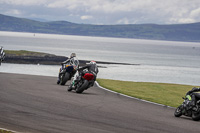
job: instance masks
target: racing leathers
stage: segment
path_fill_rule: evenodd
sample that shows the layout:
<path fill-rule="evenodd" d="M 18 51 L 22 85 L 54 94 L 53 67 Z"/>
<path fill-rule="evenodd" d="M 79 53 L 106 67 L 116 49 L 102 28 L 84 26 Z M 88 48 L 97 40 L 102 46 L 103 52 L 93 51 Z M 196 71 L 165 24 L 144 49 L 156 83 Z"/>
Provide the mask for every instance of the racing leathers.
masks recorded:
<path fill-rule="evenodd" d="M 200 90 L 200 88 L 198 88 L 194 87 L 192 90 L 188 91 L 186 95 L 191 95 L 192 99 L 191 101 L 191 105 L 194 106 L 196 105 L 196 100 L 197 98 L 200 99 L 200 93 L 193 93 L 195 92 L 199 92 Z"/>
<path fill-rule="evenodd" d="M 62 67 L 61 65 L 60 71 L 58 77 L 57 84 L 61 83 L 60 82 L 61 74 L 62 74 L 66 64 L 70 64 L 71 60 L 75 57 L 71 57 L 65 61 L 61 63 Z M 76 72 L 77 71 L 73 71 L 74 75 Z"/>
<path fill-rule="evenodd" d="M 3 47 L 0 47 L 0 64 L 1 66 L 1 62 L 4 61 L 5 55 L 5 53 Z"/>
<path fill-rule="evenodd" d="M 94 81 L 96 81 L 97 73 L 99 72 L 98 68 L 96 64 L 89 64 L 87 65 L 82 67 L 78 69 L 77 74 L 75 76 L 73 81 L 72 82 L 72 87 L 74 87 L 74 85 L 77 81 L 78 83 L 79 78 L 78 80 L 79 76 L 82 76 L 86 73 L 90 73 L 94 75 Z M 89 71 L 82 71 L 86 69 Z M 92 87 L 94 83 L 95 82 L 93 82 Z"/>

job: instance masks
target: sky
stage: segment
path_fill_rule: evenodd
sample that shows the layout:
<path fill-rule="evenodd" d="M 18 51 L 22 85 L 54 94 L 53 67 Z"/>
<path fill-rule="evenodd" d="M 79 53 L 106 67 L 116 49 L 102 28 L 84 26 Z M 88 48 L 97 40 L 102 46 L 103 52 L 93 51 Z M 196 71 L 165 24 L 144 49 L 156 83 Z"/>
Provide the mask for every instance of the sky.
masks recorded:
<path fill-rule="evenodd" d="M 151 23 L 158 24 L 170 24 L 191 23 L 200 22 L 200 0 L 0 0 L 0 14 L 18 17 L 23 18 L 40 19 L 42 21 L 67 21 L 75 23 L 83 24 L 111 25 L 120 24 L 147 24 Z"/>

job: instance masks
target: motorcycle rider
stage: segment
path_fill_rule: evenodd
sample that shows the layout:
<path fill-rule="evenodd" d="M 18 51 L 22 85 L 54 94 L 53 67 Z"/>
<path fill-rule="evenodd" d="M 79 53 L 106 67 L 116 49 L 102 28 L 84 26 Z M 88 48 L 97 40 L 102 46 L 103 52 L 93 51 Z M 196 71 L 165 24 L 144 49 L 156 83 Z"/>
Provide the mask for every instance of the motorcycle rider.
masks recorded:
<path fill-rule="evenodd" d="M 0 65 L 2 60 L 3 61 L 4 61 L 5 55 L 5 53 L 3 47 L 0 47 Z"/>
<path fill-rule="evenodd" d="M 90 61 L 90 63 L 89 64 L 78 69 L 78 72 L 76 76 L 75 76 L 73 81 L 72 82 L 72 88 L 74 88 L 74 85 L 78 80 L 79 75 L 83 76 L 84 74 L 88 72 L 94 75 L 94 80 L 95 82 L 96 80 L 97 74 L 99 71 L 97 65 L 95 61 Z M 82 71 L 85 69 L 89 70 L 86 72 Z M 94 84 L 94 83 L 93 81 L 92 87 Z"/>
<path fill-rule="evenodd" d="M 200 88 L 198 88 L 194 87 L 192 90 L 188 91 L 186 95 L 190 95 L 192 97 L 191 102 L 191 104 L 194 108 L 196 105 L 196 100 L 197 98 L 200 99 L 200 93 L 193 93 L 195 92 L 199 92 L 200 90 Z"/>
<path fill-rule="evenodd" d="M 75 56 L 76 58 L 76 54 L 74 53 L 73 52 L 70 56 L 70 58 L 69 58 L 65 61 L 61 63 L 62 67 L 61 65 L 60 71 L 58 77 L 57 84 L 61 83 L 60 82 L 60 77 L 63 71 L 65 64 L 70 63 L 74 58 Z M 74 72 L 75 75 L 76 71 L 76 69 Z"/>

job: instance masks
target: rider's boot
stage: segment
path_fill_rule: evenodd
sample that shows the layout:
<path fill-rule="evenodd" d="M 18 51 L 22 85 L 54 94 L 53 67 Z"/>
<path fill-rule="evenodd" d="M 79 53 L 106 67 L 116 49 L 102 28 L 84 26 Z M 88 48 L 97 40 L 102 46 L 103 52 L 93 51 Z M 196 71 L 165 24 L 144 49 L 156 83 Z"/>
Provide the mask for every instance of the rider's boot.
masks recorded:
<path fill-rule="evenodd" d="M 59 74 L 57 82 L 57 84 L 60 84 L 60 74 Z"/>
<path fill-rule="evenodd" d="M 72 89 L 75 89 L 75 79 L 72 83 Z"/>
<path fill-rule="evenodd" d="M 57 84 L 60 84 L 60 79 L 58 79 L 57 82 Z"/>

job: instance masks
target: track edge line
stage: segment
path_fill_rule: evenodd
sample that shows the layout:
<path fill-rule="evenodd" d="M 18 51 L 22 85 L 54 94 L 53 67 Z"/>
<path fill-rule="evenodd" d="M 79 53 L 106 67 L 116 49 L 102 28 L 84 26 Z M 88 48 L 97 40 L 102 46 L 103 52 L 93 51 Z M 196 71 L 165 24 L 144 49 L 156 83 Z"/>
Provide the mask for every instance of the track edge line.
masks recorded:
<path fill-rule="evenodd" d="M 160 106 L 164 107 L 171 108 L 175 109 L 175 107 L 173 107 L 161 104 L 149 101 L 145 100 L 130 96 L 120 93 L 110 90 L 99 85 L 100 84 L 96 81 L 95 80 L 96 85 L 100 88 L 102 89 L 116 94 L 119 95 L 133 99 L 141 101 L 148 103 L 149 103 Z"/>

